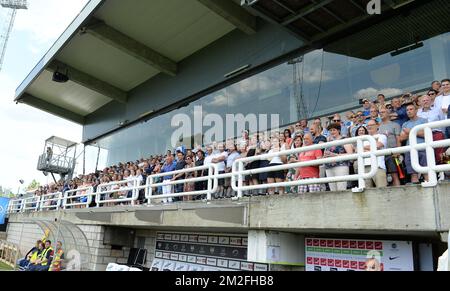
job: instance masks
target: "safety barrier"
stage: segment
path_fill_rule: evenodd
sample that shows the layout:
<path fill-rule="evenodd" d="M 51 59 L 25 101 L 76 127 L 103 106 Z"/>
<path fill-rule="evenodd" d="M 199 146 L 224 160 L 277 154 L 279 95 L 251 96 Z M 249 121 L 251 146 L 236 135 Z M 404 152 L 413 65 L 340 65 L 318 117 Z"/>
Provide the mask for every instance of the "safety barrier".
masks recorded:
<path fill-rule="evenodd" d="M 17 261 L 20 255 L 20 252 L 18 246 L 12 243 L 2 240 L 0 242 L 0 262 L 1 262 L 9 266 L 14 269 Z"/>
<path fill-rule="evenodd" d="M 8 208 L 8 213 L 18 213 L 22 211 L 23 201 L 23 199 L 12 199 L 9 201 Z"/>
<path fill-rule="evenodd" d="M 30 197 L 23 199 L 22 206 L 22 212 L 33 211 L 37 211 L 39 208 L 40 200 L 40 196 L 32 196 L 34 197 Z"/>
<path fill-rule="evenodd" d="M 57 193 L 46 194 L 41 196 L 40 199 L 40 204 L 39 209 L 42 210 L 46 209 L 53 210 L 57 210 L 60 208 L 62 201 L 62 197 L 63 197 L 61 192 L 57 192 Z"/>
<path fill-rule="evenodd" d="M 206 200 L 211 200 L 212 193 L 216 192 L 218 187 L 218 164 L 211 164 L 203 166 L 190 168 L 169 172 L 151 175 L 147 178 L 145 190 L 145 196 L 148 200 L 149 205 L 153 199 L 165 199 L 169 198 L 191 196 L 206 195 Z M 173 193 L 175 191 L 170 191 L 171 193 L 154 194 L 154 189 L 157 187 L 164 187 L 178 185 L 188 183 L 202 182 L 203 181 L 207 181 L 207 186 L 205 190 L 191 191 L 184 192 L 184 190 L 178 193 Z M 155 179 L 162 178 L 169 176 L 173 176 L 179 174 L 184 174 L 192 172 L 202 171 L 207 170 L 209 175 L 205 176 L 185 179 L 173 180 L 166 180 L 162 182 L 156 183 L 154 181 Z M 169 188 L 173 190 L 173 186 Z"/>
<path fill-rule="evenodd" d="M 240 159 L 236 160 L 233 164 L 232 179 L 231 183 L 233 190 L 237 191 L 239 199 L 242 195 L 243 191 L 272 188 L 304 185 L 311 184 L 320 184 L 333 182 L 354 181 L 358 181 L 359 187 L 351 190 L 355 192 L 362 192 L 365 187 L 365 183 L 364 179 L 368 179 L 375 176 L 378 166 L 377 160 L 375 154 L 377 147 L 375 138 L 371 136 L 361 136 L 353 138 L 343 139 L 325 143 L 283 151 Z M 247 186 L 243 186 L 244 177 L 247 175 L 294 169 L 311 166 L 317 166 L 332 163 L 349 161 L 358 160 L 358 173 L 353 175 L 339 176 L 300 180 L 285 182 Z M 347 154 L 335 157 L 325 158 L 304 162 L 292 163 L 249 170 L 244 170 L 244 163 L 248 163 L 253 161 L 267 159 L 301 153 L 315 150 L 319 150 L 335 146 L 340 146 L 357 143 L 356 154 Z M 369 173 L 365 173 L 364 158 L 370 158 L 370 165 L 371 169 Z M 370 152 L 364 151 L 363 141 L 368 141 L 370 147 Z"/>
<path fill-rule="evenodd" d="M 94 187 L 86 187 L 84 188 L 77 189 L 71 190 L 69 190 L 64 193 L 63 200 L 62 204 L 64 209 L 71 208 L 75 207 L 76 208 L 79 206 L 83 206 L 87 209 L 92 202 L 93 195 L 95 195 L 93 188 Z"/>
<path fill-rule="evenodd" d="M 333 141 L 321 144 L 314 145 L 256 156 L 238 159 L 232 164 L 232 173 L 218 174 L 218 164 L 213 164 L 170 172 L 151 175 L 147 178 L 145 185 L 140 185 L 138 179 L 113 182 L 99 185 L 95 194 L 92 187 L 66 191 L 61 202 L 61 197 L 51 199 L 65 209 L 80 205 L 90 207 L 94 195 L 97 207 L 106 204 L 129 203 L 133 206 L 139 197 L 139 192 L 144 190 L 147 203 L 151 204 L 155 199 L 164 199 L 176 197 L 206 195 L 207 200 L 212 200 L 212 194 L 218 190 L 218 179 L 230 179 L 233 190 L 237 192 L 237 197 L 241 199 L 244 191 L 252 190 L 338 182 L 357 181 L 359 186 L 351 190 L 355 192 L 362 192 L 366 188 L 365 179 L 369 179 L 375 176 L 378 169 L 377 157 L 411 152 L 411 166 L 416 172 L 428 175 L 428 182 L 421 183 L 423 187 L 433 187 L 437 185 L 437 172 L 450 171 L 450 164 L 436 165 L 435 148 L 450 147 L 450 139 L 433 141 L 432 129 L 450 127 L 450 119 L 416 126 L 409 133 L 410 145 L 402 147 L 386 149 L 377 149 L 376 136 L 361 136 Z M 248 175 L 306 167 L 323 165 L 329 163 L 343 162 L 346 161 L 357 161 L 358 168 L 357 173 L 350 175 L 300 180 L 276 183 L 247 186 L 244 185 L 244 178 Z M 248 170 L 244 170 L 244 164 L 259 160 L 302 153 L 309 151 L 329 148 L 335 146 L 342 146 L 348 144 L 356 145 L 354 153 L 303 162 L 298 162 L 269 167 Z M 9 213 L 32 210 L 36 211 L 46 209 L 44 202 L 38 203 L 39 199 L 50 200 L 45 194 L 44 198 L 34 197 L 18 200 L 11 200 L 8 209 Z M 166 190 L 163 194 L 157 193 L 156 189 L 160 188 L 188 183 L 193 183 L 206 181 L 206 186 L 204 190 L 175 192 Z M 207 170 L 207 175 L 200 177 L 173 180 L 157 181 L 162 178 L 179 174 L 184 174 Z M 426 151 L 427 166 L 421 166 L 419 162 L 419 151 Z M 425 143 L 417 143 L 417 138 L 424 136 Z M 365 165 L 365 159 L 370 159 L 370 166 Z M 370 167 L 370 171 L 366 172 L 366 167 Z M 117 197 L 110 197 L 117 192 Z M 368 145 L 370 150 L 363 148 Z"/>
<path fill-rule="evenodd" d="M 97 191 L 95 194 L 95 201 L 98 208 L 102 204 L 109 203 L 113 204 L 120 203 L 126 203 L 130 202 L 133 206 L 138 198 L 139 193 L 139 189 L 144 188 L 145 187 L 140 187 L 138 178 L 130 180 L 118 181 L 102 184 L 97 187 Z M 117 198 L 112 197 L 111 199 L 111 194 L 117 194 Z"/>

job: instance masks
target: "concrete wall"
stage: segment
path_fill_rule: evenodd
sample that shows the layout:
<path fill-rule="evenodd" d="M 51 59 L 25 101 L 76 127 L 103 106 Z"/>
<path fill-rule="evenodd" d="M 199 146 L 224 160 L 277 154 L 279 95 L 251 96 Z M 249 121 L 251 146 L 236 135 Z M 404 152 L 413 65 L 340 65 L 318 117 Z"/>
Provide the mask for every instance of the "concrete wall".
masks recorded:
<path fill-rule="evenodd" d="M 61 219 L 76 224 L 84 233 L 88 241 L 92 255 L 89 270 L 105 270 L 108 263 L 114 262 L 120 264 L 126 263 L 130 249 L 125 247 L 121 250 L 112 250 L 110 245 L 103 245 L 105 226 L 111 225 L 129 227 L 136 229 L 134 247 L 139 247 L 138 242 L 140 237 L 145 239 L 143 245 L 148 251 L 146 267 L 150 267 L 154 257 L 156 232 L 161 231 L 240 233 L 247 233 L 251 230 L 270 230 L 309 235 L 320 234 L 335 236 L 357 235 L 365 239 L 370 234 L 381 238 L 423 238 L 427 241 L 440 239 L 443 232 L 448 232 L 450 225 L 450 184 L 444 183 L 435 188 L 423 188 L 419 186 L 397 187 L 367 190 L 363 193 L 344 192 L 247 198 L 236 202 L 230 201 L 213 201 L 208 204 L 202 202 L 182 203 L 174 205 L 130 208 L 125 207 L 69 210 L 61 213 Z M 35 225 L 28 222 L 34 219 L 53 219 L 60 214 L 53 212 L 40 212 L 36 213 L 11 214 L 7 231 L 8 241 L 18 244 L 24 254 L 36 241 L 43 236 L 42 230 Z M 287 268 L 274 266 L 274 268 Z"/>
<path fill-rule="evenodd" d="M 86 124 L 83 129 L 83 140 L 85 141 L 118 127 L 118 122 L 125 120 L 133 121 L 142 114 L 152 110 L 156 111 L 168 107 L 174 103 L 197 94 L 202 91 L 226 81 L 224 75 L 250 63 L 254 68 L 295 50 L 302 46 L 302 42 L 289 33 L 274 25 L 260 22 L 257 34 L 249 36 L 238 30 L 235 30 L 183 61 L 179 65 L 179 72 L 176 78 L 160 74 L 139 86 L 129 93 L 129 100 L 127 104 L 120 104 L 116 102 L 112 102 L 86 117 Z"/>

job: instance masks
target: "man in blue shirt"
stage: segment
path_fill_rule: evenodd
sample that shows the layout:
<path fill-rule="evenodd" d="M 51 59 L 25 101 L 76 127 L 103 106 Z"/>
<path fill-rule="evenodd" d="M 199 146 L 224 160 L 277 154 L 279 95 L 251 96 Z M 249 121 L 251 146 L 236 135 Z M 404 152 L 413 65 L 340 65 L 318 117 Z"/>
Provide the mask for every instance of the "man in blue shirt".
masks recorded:
<path fill-rule="evenodd" d="M 171 154 L 166 156 L 166 161 L 161 169 L 160 173 L 166 173 L 175 171 L 176 166 L 176 162 L 173 160 L 173 156 Z M 162 185 L 163 194 L 170 194 L 174 193 L 172 189 L 172 185 L 164 185 L 163 187 Z M 163 176 L 163 181 L 168 181 L 172 180 L 173 176 L 174 175 Z M 167 203 L 173 201 L 171 197 L 167 198 L 163 198 L 163 203 Z"/>
<path fill-rule="evenodd" d="M 408 120 L 408 116 L 406 111 L 406 107 L 405 106 L 401 104 L 401 102 L 399 98 L 394 98 L 391 103 L 393 109 L 391 115 L 391 120 L 395 122 L 401 126 Z"/>
<path fill-rule="evenodd" d="M 419 125 L 429 123 L 426 119 L 421 118 L 417 116 L 417 109 L 412 103 L 406 107 L 406 111 L 409 118 L 409 120 L 403 124 L 402 128 L 402 132 L 400 134 L 400 141 L 407 141 L 407 145 L 411 144 L 410 143 L 409 138 L 409 134 L 412 128 Z M 407 173 L 411 175 L 411 183 L 417 184 L 419 183 L 418 174 L 419 173 L 415 172 L 411 164 L 411 156 L 409 152 L 405 154 L 405 161 L 406 165 Z M 422 166 L 427 166 L 426 154 L 425 151 L 419 151 L 419 164 Z M 424 143 L 424 131 L 422 130 L 417 133 L 417 143 Z M 428 175 L 424 175 L 425 180 L 428 180 Z"/>

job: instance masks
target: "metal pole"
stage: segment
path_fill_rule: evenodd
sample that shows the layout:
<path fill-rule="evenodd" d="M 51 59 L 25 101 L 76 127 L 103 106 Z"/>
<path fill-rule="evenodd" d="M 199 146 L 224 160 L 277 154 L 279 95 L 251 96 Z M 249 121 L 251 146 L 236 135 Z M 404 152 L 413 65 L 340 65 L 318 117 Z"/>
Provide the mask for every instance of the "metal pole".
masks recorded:
<path fill-rule="evenodd" d="M 85 161 L 86 155 L 85 156 L 86 149 L 86 145 L 84 145 L 83 154 L 83 175 L 85 175 L 85 165 L 86 159 Z"/>
<path fill-rule="evenodd" d="M 97 171 L 99 161 L 100 149 L 100 148 L 98 145 L 98 151 L 96 163 L 95 170 L 96 173 Z"/>

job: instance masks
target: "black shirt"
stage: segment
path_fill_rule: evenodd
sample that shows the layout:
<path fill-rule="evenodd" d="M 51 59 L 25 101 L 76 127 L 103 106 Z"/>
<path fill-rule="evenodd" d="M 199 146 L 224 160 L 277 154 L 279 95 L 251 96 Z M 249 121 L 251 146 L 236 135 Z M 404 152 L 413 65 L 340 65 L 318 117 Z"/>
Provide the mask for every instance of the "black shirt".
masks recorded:
<path fill-rule="evenodd" d="M 175 168 L 176 172 L 177 170 L 181 170 L 185 168 L 186 167 L 186 163 L 183 159 L 182 161 L 178 161 L 176 164 Z M 185 174 L 182 174 L 181 176 L 176 179 L 176 180 L 180 180 L 185 178 Z"/>

